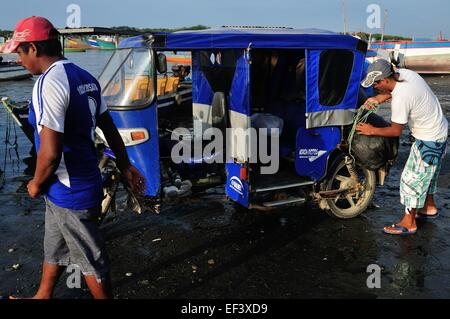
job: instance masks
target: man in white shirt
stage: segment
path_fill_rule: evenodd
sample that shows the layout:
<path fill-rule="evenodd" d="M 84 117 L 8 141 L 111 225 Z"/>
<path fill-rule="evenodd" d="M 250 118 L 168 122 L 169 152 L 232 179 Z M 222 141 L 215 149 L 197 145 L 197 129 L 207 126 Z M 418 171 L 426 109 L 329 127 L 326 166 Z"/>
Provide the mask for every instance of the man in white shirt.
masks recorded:
<path fill-rule="evenodd" d="M 380 92 L 380 94 L 367 100 L 366 105 L 377 105 L 392 98 L 392 109 L 391 126 L 383 128 L 377 128 L 369 124 L 359 124 L 357 130 L 359 134 L 388 137 L 397 137 L 401 135 L 404 125 L 408 124 L 415 141 L 411 148 L 411 152 L 401 177 L 400 188 L 401 203 L 405 206 L 405 212 L 402 220 L 398 223 L 384 228 L 384 233 L 398 235 L 414 234 L 417 230 L 416 219 L 431 219 L 439 216 L 434 200 L 434 195 L 437 189 L 437 181 L 440 171 L 442 160 L 446 152 L 446 147 L 448 132 L 448 123 L 444 115 L 439 101 L 426 82 L 416 73 L 410 70 L 400 69 L 395 72 L 391 64 L 385 60 L 378 60 L 369 67 L 367 75 L 361 85 L 366 88 L 372 86 Z"/>

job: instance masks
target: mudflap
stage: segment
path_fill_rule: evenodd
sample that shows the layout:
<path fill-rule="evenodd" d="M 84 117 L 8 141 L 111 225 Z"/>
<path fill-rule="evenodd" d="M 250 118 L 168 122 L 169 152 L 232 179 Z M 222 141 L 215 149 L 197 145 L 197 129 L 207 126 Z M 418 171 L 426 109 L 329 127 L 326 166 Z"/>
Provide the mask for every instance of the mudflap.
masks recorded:
<path fill-rule="evenodd" d="M 240 174 L 241 170 L 244 166 L 244 164 L 236 163 L 227 163 L 226 166 L 227 177 L 226 186 L 226 195 L 232 200 L 247 208 L 249 207 L 249 186 L 247 181 L 241 179 Z"/>
<path fill-rule="evenodd" d="M 340 128 L 336 127 L 324 127 L 320 128 L 314 128 L 312 129 L 300 128 L 297 133 L 296 144 L 296 156 L 295 163 L 297 173 L 301 176 L 306 176 L 317 182 L 325 176 L 327 172 L 327 164 L 331 153 L 339 146 L 341 135 Z"/>

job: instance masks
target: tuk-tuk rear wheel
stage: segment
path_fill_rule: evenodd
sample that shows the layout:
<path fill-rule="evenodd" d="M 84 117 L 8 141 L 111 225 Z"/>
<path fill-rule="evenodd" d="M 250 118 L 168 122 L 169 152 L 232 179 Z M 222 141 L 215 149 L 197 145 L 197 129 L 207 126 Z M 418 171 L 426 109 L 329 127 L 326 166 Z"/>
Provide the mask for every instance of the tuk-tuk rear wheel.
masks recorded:
<path fill-rule="evenodd" d="M 343 219 L 347 219 L 357 217 L 367 209 L 372 201 L 375 192 L 376 184 L 376 176 L 375 172 L 356 165 L 355 169 L 358 176 L 360 186 L 358 191 L 350 193 L 348 192 L 344 192 L 331 199 L 325 199 L 329 209 L 325 210 L 332 216 Z M 343 189 L 347 188 L 352 183 L 349 171 L 343 159 L 337 164 L 332 172 L 331 176 L 325 183 L 325 190 L 328 191 Z"/>

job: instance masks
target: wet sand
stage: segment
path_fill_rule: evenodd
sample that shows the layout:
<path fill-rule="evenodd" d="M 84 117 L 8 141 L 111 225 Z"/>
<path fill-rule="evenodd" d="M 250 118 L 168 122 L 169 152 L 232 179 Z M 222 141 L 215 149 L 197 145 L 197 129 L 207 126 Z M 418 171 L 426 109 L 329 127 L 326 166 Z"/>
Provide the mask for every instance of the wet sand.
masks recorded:
<path fill-rule="evenodd" d="M 402 137 L 399 157 L 384 186 L 376 189 L 375 202 L 379 207 L 367 211 L 360 217 L 350 220 L 339 220 L 329 216 L 312 203 L 299 207 L 285 208 L 266 213 L 244 212 L 225 200 L 221 188 L 212 190 L 210 194 L 164 208 L 161 215 L 144 214 L 136 215 L 126 208 L 123 198 L 119 201 L 117 217 L 106 220 L 102 227 L 111 261 L 114 292 L 117 298 L 293 298 L 450 298 L 450 216 L 448 212 L 450 201 L 450 161 L 448 156 L 444 161 L 439 182 L 439 194 L 436 199 L 441 215 L 437 220 L 418 222 L 418 234 L 404 238 L 382 234 L 382 227 L 398 221 L 402 214 L 402 207 L 399 201 L 399 182 L 401 171 L 409 153 L 406 131 Z M 6 192 L 0 192 L 0 295 L 12 293 L 21 296 L 30 296 L 36 291 L 40 278 L 40 265 L 43 257 L 44 211 L 44 200 L 30 200 L 25 193 L 11 195 L 28 177 L 9 177 Z M 437 93 L 448 115 L 450 108 L 449 78 L 430 77 L 426 79 Z M 81 289 L 68 289 L 65 284 L 67 273 L 60 280 L 55 293 L 56 298 L 91 298 L 85 286 Z M 369 275 L 366 271 L 369 264 L 378 264 L 382 269 L 380 289 L 368 289 L 366 283 Z M 386 106 L 380 113 L 389 116 Z"/>

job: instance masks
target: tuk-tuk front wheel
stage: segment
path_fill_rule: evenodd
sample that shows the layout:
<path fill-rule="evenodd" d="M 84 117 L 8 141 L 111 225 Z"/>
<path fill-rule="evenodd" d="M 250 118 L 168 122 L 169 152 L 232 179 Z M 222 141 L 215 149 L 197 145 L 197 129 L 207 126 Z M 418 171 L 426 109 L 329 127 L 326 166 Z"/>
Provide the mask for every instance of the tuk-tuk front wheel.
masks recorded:
<path fill-rule="evenodd" d="M 335 192 L 336 194 L 325 199 L 327 208 L 326 211 L 331 215 L 343 219 L 347 219 L 356 217 L 365 211 L 369 206 L 373 199 L 376 187 L 376 176 L 375 172 L 364 168 L 358 165 L 352 167 L 358 177 L 356 181 L 351 176 L 349 169 L 344 160 L 341 160 L 334 168 L 329 176 L 330 177 L 324 184 L 323 190 L 329 194 Z"/>

